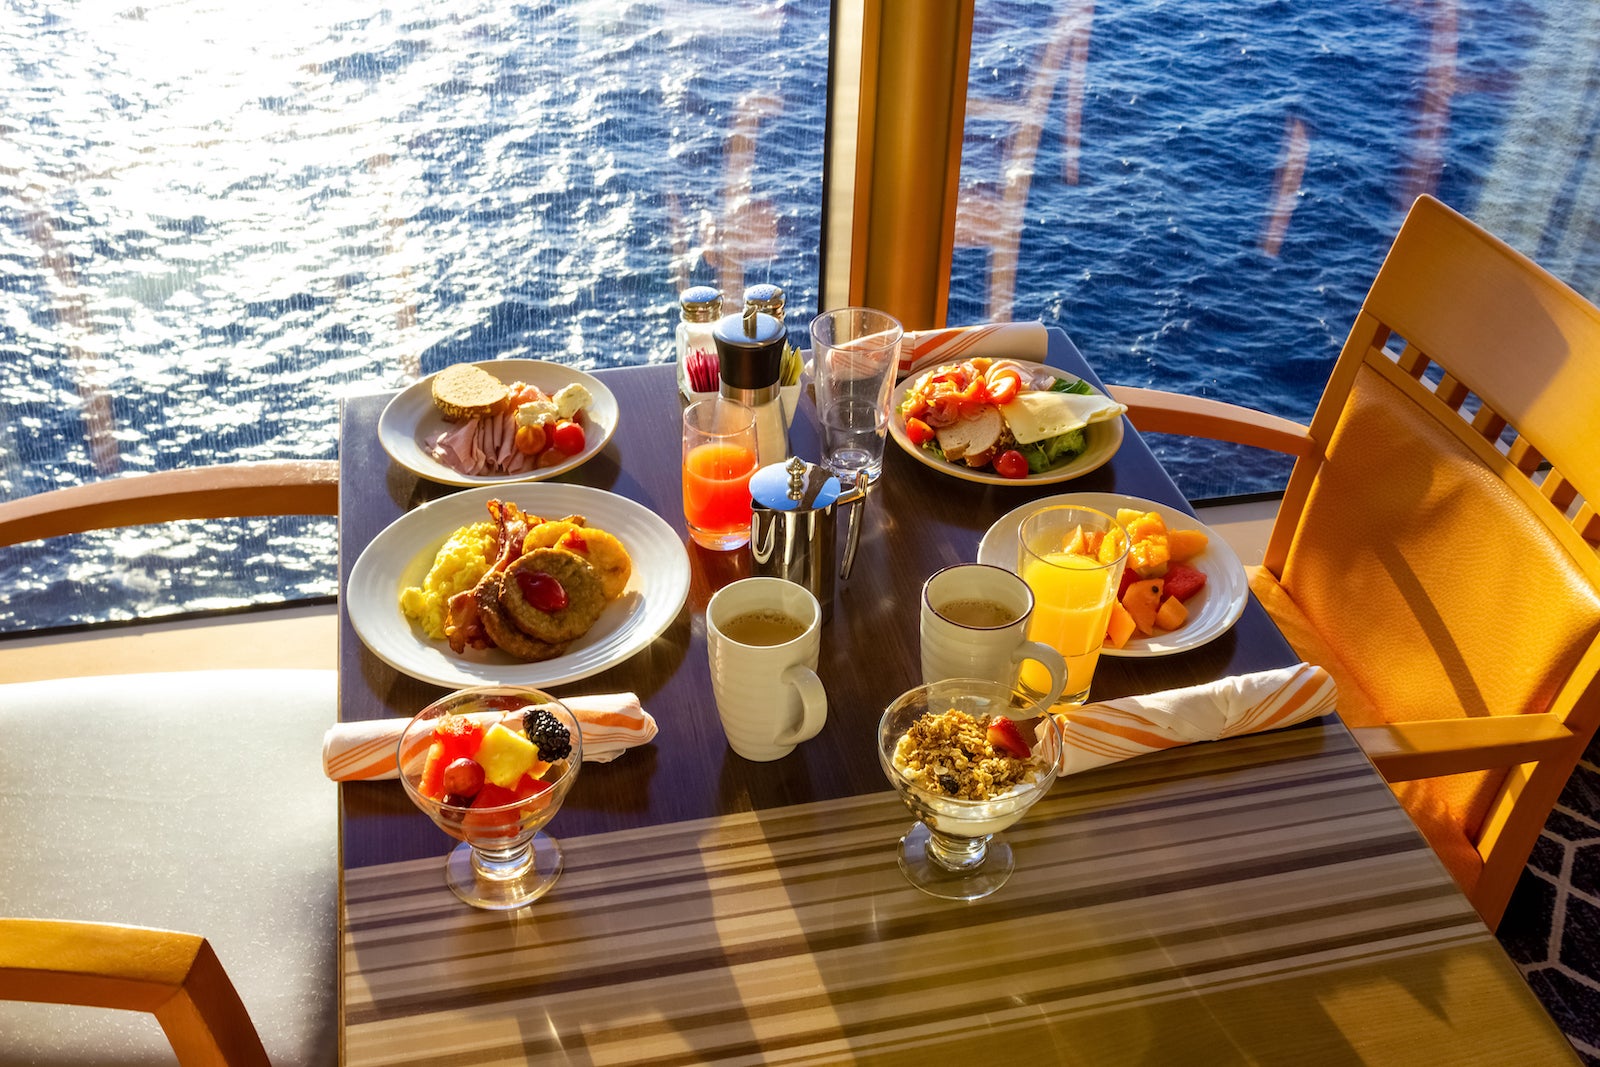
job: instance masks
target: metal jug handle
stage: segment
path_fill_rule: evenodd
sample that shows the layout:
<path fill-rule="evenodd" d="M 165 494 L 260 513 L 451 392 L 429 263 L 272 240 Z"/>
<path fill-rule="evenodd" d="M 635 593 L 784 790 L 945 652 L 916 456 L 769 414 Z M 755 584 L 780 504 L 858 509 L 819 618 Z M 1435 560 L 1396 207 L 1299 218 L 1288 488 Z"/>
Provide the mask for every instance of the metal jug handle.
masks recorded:
<path fill-rule="evenodd" d="M 869 477 L 864 469 L 858 473 L 854 490 L 839 499 L 838 503 L 852 505 L 851 513 L 839 575 L 840 580 L 848 579 L 853 563 L 859 541 L 862 515 L 867 501 L 869 490 Z"/>

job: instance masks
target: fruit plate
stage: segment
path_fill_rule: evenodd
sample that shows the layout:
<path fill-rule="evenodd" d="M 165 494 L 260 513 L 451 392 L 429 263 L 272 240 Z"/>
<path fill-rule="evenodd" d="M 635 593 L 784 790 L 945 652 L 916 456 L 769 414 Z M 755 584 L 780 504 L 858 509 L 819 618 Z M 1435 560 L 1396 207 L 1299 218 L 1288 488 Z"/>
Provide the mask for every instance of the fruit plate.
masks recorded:
<path fill-rule="evenodd" d="M 890 401 L 889 432 L 898 445 L 915 459 L 931 468 L 964 480 L 994 485 L 1023 486 L 1059 483 L 1079 477 L 1097 469 L 1111 459 L 1120 447 L 1124 436 L 1123 417 L 1118 417 L 1093 423 L 1085 428 L 1086 449 L 1074 458 L 1058 462 L 1047 470 L 1018 479 L 1003 477 L 990 468 L 975 468 L 945 460 L 914 444 L 907 435 L 898 412 L 906 397 L 921 380 L 935 371 L 931 370 L 907 377 L 895 387 Z M 1044 370 L 1063 380 L 1078 381 L 1078 375 L 1045 365 Z M 1096 395 L 1106 395 L 1096 388 Z"/>
<path fill-rule="evenodd" d="M 512 484 L 547 479 L 578 467 L 604 448 L 617 427 L 618 407 L 614 394 L 593 375 L 560 364 L 526 358 L 483 361 L 474 364 L 505 383 L 523 381 L 551 394 L 569 384 L 580 384 L 590 392 L 593 401 L 583 409 L 581 421 L 586 437 L 584 449 L 562 463 L 515 474 L 467 475 L 430 456 L 425 443 L 451 426 L 432 402 L 432 374 L 423 378 L 395 395 L 378 418 L 379 443 L 395 462 L 423 478 L 443 484 L 472 487 Z"/>
<path fill-rule="evenodd" d="M 690 577 L 689 561 L 682 540 L 666 522 L 639 503 L 590 486 L 529 484 L 470 490 L 448 496 L 405 514 L 378 534 L 356 560 L 342 599 L 354 628 L 366 647 L 383 662 L 414 678 L 451 688 L 489 684 L 551 686 L 588 677 L 622 661 L 647 645 L 671 624 L 687 599 Z M 514 503 L 530 514 L 551 518 L 582 514 L 589 525 L 616 535 L 632 558 L 632 572 L 622 596 L 608 604 L 595 624 L 561 656 L 541 662 L 523 662 L 497 649 L 453 653 L 444 640 L 431 640 L 398 609 L 401 590 L 420 585 L 442 544 L 456 529 L 490 518 L 486 502 L 495 498 Z"/>
<path fill-rule="evenodd" d="M 1015 509 L 998 519 L 985 534 L 978 548 L 977 562 L 997 565 L 1016 572 L 1018 565 L 1017 531 L 1026 515 L 1045 506 L 1076 505 L 1097 509 L 1113 516 L 1119 507 L 1159 513 L 1170 528 L 1199 530 L 1207 536 L 1207 548 L 1189 562 L 1207 575 L 1206 586 L 1185 604 L 1190 616 L 1178 630 L 1149 637 L 1133 636 L 1121 650 L 1105 645 L 1101 654 L 1112 657 L 1143 658 L 1170 655 L 1199 647 L 1230 629 L 1242 614 L 1248 599 L 1248 581 L 1243 565 L 1232 548 L 1219 536 L 1182 509 L 1141 498 L 1111 493 L 1075 493 L 1039 498 Z"/>

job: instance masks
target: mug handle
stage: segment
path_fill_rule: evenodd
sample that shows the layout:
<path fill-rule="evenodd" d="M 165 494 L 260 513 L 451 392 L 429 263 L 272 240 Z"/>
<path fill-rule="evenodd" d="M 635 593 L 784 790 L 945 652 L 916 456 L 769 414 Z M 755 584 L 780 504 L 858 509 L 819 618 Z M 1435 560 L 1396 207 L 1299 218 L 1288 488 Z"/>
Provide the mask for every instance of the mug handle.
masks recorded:
<path fill-rule="evenodd" d="M 1020 644 L 1014 652 L 1011 661 L 1013 666 L 1017 667 L 1025 660 L 1034 660 L 1046 668 L 1051 677 L 1051 689 L 1041 703 L 1046 708 L 1053 706 L 1061 697 L 1067 678 L 1067 666 L 1061 653 L 1055 649 L 1039 642 L 1028 641 Z"/>
<path fill-rule="evenodd" d="M 824 688 L 817 674 L 804 664 L 796 664 L 785 670 L 781 676 L 782 681 L 795 687 L 800 694 L 802 706 L 802 719 L 796 728 L 775 738 L 773 743 L 779 745 L 794 745 L 810 739 L 820 732 L 826 720 L 827 700 Z"/>

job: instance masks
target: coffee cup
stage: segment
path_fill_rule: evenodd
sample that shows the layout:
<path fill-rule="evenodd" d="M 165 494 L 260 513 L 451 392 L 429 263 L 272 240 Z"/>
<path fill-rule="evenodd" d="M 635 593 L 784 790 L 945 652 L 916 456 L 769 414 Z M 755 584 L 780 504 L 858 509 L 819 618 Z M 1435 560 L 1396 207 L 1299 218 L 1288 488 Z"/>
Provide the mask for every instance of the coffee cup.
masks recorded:
<path fill-rule="evenodd" d="M 716 592 L 706 608 L 707 643 L 714 699 L 729 745 L 739 756 L 756 761 L 772 761 L 787 755 L 798 744 L 815 736 L 825 723 L 827 707 L 826 693 L 816 673 L 820 647 L 821 607 L 816 597 L 801 585 L 777 577 L 754 577 L 735 581 Z"/>
<path fill-rule="evenodd" d="M 951 678 L 974 677 L 1014 686 L 1024 660 L 1034 660 L 1044 667 L 1050 675 L 1050 690 L 1040 700 L 1046 707 L 1057 702 L 1068 676 L 1063 656 L 1050 646 L 1025 639 L 1034 604 L 1034 593 L 1018 575 L 1001 567 L 975 563 L 950 566 L 934 574 L 924 583 L 920 615 L 921 665 L 925 685 Z"/>

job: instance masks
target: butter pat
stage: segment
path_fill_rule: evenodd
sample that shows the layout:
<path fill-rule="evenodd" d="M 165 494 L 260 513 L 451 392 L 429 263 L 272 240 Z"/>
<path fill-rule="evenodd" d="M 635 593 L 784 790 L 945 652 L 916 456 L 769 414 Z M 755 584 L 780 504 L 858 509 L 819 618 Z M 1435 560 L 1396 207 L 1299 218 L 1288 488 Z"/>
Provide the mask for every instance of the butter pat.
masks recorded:
<path fill-rule="evenodd" d="M 1053 438 L 1096 422 L 1120 416 L 1127 410 L 1126 406 L 1102 395 L 1043 391 L 1025 391 L 1000 409 L 1016 441 L 1025 444 Z"/>

